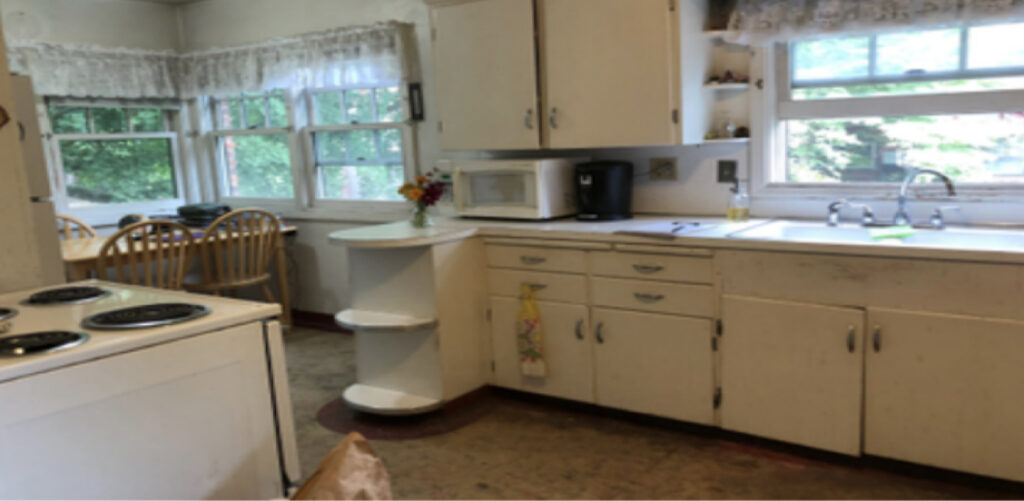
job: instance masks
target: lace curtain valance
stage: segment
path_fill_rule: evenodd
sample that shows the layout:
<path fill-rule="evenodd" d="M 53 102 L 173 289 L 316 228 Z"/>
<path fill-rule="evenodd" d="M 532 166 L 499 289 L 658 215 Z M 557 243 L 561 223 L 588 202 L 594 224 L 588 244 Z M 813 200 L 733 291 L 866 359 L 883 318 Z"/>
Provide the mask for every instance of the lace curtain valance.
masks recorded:
<path fill-rule="evenodd" d="M 923 28 L 954 25 L 973 22 L 1024 20 L 1024 0 L 738 0 L 729 20 L 728 37 L 731 41 L 757 45 L 840 34 L 865 34 L 919 27 Z"/>
<path fill-rule="evenodd" d="M 132 98 L 191 98 L 207 95 L 224 95 L 273 89 L 325 86 L 368 86 L 397 83 L 416 79 L 418 71 L 412 39 L 412 24 L 388 22 L 371 26 L 343 28 L 238 47 L 183 53 L 73 46 L 33 42 L 12 41 L 8 47 L 12 71 L 32 75 L 38 94 L 77 97 Z"/>
<path fill-rule="evenodd" d="M 171 51 L 164 52 L 63 45 L 43 43 L 12 41 L 8 47 L 8 57 L 11 71 L 31 76 L 37 93 L 43 95 L 78 97 L 131 98 L 178 98 L 178 54 Z"/>

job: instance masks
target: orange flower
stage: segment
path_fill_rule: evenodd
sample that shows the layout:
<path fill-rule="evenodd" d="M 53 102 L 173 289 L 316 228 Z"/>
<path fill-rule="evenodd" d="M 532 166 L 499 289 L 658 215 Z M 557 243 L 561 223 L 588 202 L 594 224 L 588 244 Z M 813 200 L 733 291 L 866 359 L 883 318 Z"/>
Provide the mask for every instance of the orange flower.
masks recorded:
<path fill-rule="evenodd" d="M 411 183 L 406 183 L 400 187 L 398 191 L 399 194 L 404 195 L 402 196 L 409 194 L 407 193 L 415 188 L 417 188 Z"/>
<path fill-rule="evenodd" d="M 425 191 L 419 188 L 415 188 L 404 194 L 406 198 L 412 201 L 417 201 L 421 199 L 425 193 Z"/>
<path fill-rule="evenodd" d="M 415 179 L 417 183 L 427 183 L 429 180 L 425 177 L 421 176 L 419 176 Z"/>

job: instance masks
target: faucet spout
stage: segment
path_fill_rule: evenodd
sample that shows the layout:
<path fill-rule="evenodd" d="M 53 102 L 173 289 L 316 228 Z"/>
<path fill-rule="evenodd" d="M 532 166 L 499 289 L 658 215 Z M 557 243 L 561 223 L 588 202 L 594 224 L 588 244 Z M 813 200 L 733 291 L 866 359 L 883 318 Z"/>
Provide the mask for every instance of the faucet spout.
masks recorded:
<path fill-rule="evenodd" d="M 894 225 L 903 225 L 910 224 L 910 217 L 906 210 L 907 198 L 907 194 L 909 190 L 909 186 L 920 176 L 925 174 L 932 175 L 940 179 L 945 185 L 949 196 L 956 196 L 957 194 L 954 183 L 951 178 L 940 172 L 932 169 L 926 169 L 910 168 L 899 190 L 897 211 L 894 216 Z"/>

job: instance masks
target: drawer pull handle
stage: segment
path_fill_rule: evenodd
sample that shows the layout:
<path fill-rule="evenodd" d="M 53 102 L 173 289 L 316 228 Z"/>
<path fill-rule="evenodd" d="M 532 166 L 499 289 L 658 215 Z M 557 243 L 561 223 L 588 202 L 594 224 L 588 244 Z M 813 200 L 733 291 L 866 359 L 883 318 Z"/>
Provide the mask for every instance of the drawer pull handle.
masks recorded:
<path fill-rule="evenodd" d="M 856 330 L 854 326 L 849 326 L 848 330 L 847 339 L 847 348 L 850 353 L 854 353 L 856 348 L 856 342 L 855 338 Z"/>
<path fill-rule="evenodd" d="M 532 284 L 527 284 L 531 289 L 532 291 L 537 292 L 545 289 L 548 287 L 546 284 L 530 283 Z"/>
<path fill-rule="evenodd" d="M 663 295 L 656 295 L 640 293 L 635 293 L 634 295 L 637 300 L 641 302 L 648 303 L 656 303 L 661 301 L 666 297 Z"/>
<path fill-rule="evenodd" d="M 576 324 L 575 329 L 575 335 L 578 340 L 584 340 L 583 327 L 584 322 L 583 320 L 579 320 Z"/>
<path fill-rule="evenodd" d="M 873 348 L 876 353 L 880 352 L 882 345 L 882 334 L 880 326 L 875 326 L 873 334 Z"/>
<path fill-rule="evenodd" d="M 547 259 L 542 257 L 532 256 L 520 256 L 520 260 L 522 264 L 529 265 L 536 265 L 541 264 L 547 261 Z"/>
<path fill-rule="evenodd" d="M 664 266 L 634 264 L 633 267 L 638 273 L 645 274 L 652 274 L 660 272 L 664 270 Z"/>
<path fill-rule="evenodd" d="M 603 322 L 597 325 L 595 332 L 595 338 L 599 344 L 603 344 L 604 343 L 603 332 Z"/>

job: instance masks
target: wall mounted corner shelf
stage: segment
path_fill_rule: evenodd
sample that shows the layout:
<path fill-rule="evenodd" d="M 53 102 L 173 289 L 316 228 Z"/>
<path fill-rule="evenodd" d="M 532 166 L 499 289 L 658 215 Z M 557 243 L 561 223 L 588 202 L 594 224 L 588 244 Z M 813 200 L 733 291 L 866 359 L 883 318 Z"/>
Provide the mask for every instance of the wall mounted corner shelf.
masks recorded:
<path fill-rule="evenodd" d="M 714 144 L 742 144 L 749 143 L 750 138 L 721 138 L 717 139 L 705 139 L 701 144 L 709 145 Z"/>

